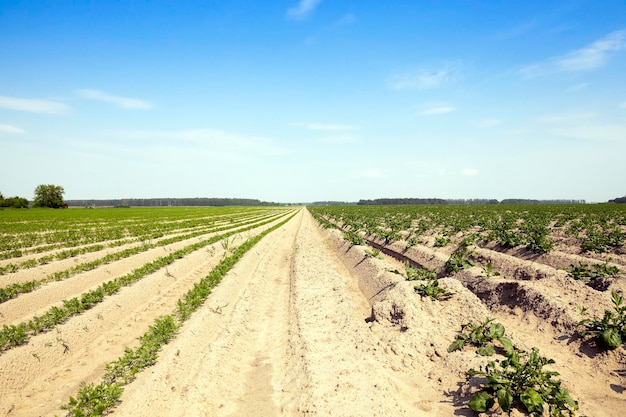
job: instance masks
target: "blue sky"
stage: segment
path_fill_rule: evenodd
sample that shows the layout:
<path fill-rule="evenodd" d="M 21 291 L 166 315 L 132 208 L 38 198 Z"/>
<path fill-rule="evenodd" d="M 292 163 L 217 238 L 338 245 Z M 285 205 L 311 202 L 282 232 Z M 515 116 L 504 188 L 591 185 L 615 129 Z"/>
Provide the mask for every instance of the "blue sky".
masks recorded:
<path fill-rule="evenodd" d="M 0 193 L 31 198 L 37 184 L 63 185 L 66 199 L 176 197 L 241 197 L 280 202 L 343 201 L 388 197 L 583 199 L 600 202 L 626 194 L 626 4 L 625 0 L 522 1 L 228 0 L 178 1 L 32 1 L 0 0 Z"/>

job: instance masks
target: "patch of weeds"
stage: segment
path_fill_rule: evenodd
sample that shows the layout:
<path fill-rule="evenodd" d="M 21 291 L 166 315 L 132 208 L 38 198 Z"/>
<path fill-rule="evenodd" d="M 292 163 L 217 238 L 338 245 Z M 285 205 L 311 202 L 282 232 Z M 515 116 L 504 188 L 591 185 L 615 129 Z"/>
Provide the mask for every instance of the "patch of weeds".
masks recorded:
<path fill-rule="evenodd" d="M 444 247 L 451 243 L 451 239 L 449 237 L 445 236 L 439 236 L 441 237 L 436 237 L 433 246 L 436 247 Z"/>
<path fill-rule="evenodd" d="M 463 324 L 461 328 L 461 332 L 457 335 L 455 340 L 448 348 L 448 352 L 453 352 L 461 349 L 467 344 L 477 347 L 477 353 L 482 356 L 492 356 L 495 352 L 494 342 L 497 341 L 501 344 L 507 354 L 510 355 L 513 353 L 513 346 L 511 340 L 504 336 L 505 330 L 503 325 L 493 321 L 496 320 L 487 318 L 484 322 L 479 324 L 469 323 Z"/>
<path fill-rule="evenodd" d="M 624 304 L 623 296 L 613 290 L 612 295 L 612 302 L 614 306 L 613 310 L 606 310 L 602 319 L 595 318 L 582 320 L 577 324 L 585 329 L 579 332 L 580 337 L 593 336 L 600 346 L 609 349 L 615 349 L 622 345 L 623 341 L 626 337 L 626 307 Z"/>

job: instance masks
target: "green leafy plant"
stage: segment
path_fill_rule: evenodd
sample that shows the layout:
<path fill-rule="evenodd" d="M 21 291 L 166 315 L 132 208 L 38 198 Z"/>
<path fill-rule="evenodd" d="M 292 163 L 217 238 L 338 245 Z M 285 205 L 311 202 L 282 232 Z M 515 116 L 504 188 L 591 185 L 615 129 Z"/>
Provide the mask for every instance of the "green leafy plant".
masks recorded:
<path fill-rule="evenodd" d="M 493 319 L 487 318 L 482 324 L 467 323 L 462 325 L 461 330 L 452 344 L 448 347 L 448 352 L 453 352 L 461 349 L 467 344 L 477 347 L 477 353 L 482 356 L 492 356 L 495 352 L 494 341 L 499 341 L 506 353 L 510 356 L 513 352 L 513 346 L 511 340 L 504 336 L 505 332 L 504 326 Z"/>
<path fill-rule="evenodd" d="M 446 299 L 452 297 L 453 293 L 439 286 L 439 279 L 431 279 L 425 284 L 419 284 L 414 287 L 415 291 L 419 294 L 424 297 L 429 297 L 434 300 Z"/>
<path fill-rule="evenodd" d="M 382 256 L 379 250 L 375 248 L 368 248 L 366 249 L 365 250 L 365 257 L 382 259 Z"/>
<path fill-rule="evenodd" d="M 494 268 L 491 262 L 488 262 L 482 270 L 482 271 L 488 279 L 494 276 L 500 276 L 500 273 L 494 269 Z"/>
<path fill-rule="evenodd" d="M 450 258 L 446 261 L 445 265 L 445 269 L 447 273 L 457 272 L 463 269 L 471 267 L 476 264 L 468 257 L 472 254 L 466 247 L 463 247 L 451 254 Z"/>
<path fill-rule="evenodd" d="M 621 345 L 626 338 L 626 306 L 622 295 L 614 291 L 612 293 L 612 302 L 614 306 L 613 310 L 606 310 L 602 319 L 595 318 L 582 320 L 577 324 L 585 329 L 579 332 L 581 337 L 591 336 L 595 337 L 599 345 L 609 349 L 615 349 Z"/>
<path fill-rule="evenodd" d="M 516 349 L 501 362 L 491 361 L 479 370 L 470 369 L 467 373 L 470 377 L 478 376 L 486 378 L 486 382 L 481 386 L 480 391 L 473 396 L 469 402 L 470 408 L 477 412 L 485 412 L 489 410 L 497 403 L 503 411 L 510 412 L 514 407 L 527 412 L 530 416 L 539 417 L 544 415 L 544 408 L 547 406 L 550 417 L 574 416 L 579 404 L 573 400 L 566 389 L 561 388 L 561 381 L 554 378 L 560 375 L 556 372 L 544 370 L 543 367 L 554 363 L 554 360 L 540 356 L 537 349 L 533 348 L 529 354 Z"/>
<path fill-rule="evenodd" d="M 416 280 L 429 280 L 436 279 L 437 275 L 436 271 L 418 267 L 411 267 L 408 261 L 405 261 L 405 267 L 406 279 L 411 281 Z"/>
<path fill-rule="evenodd" d="M 436 237 L 433 246 L 436 247 L 444 247 L 449 244 L 451 243 L 451 239 L 449 237 L 445 236 L 439 236 L 441 237 Z"/>
<path fill-rule="evenodd" d="M 577 280 L 590 281 L 602 277 L 616 275 L 620 273 L 618 266 L 609 265 L 607 261 L 601 264 L 595 264 L 591 265 L 581 262 L 576 266 L 572 264 L 570 268 L 567 271 L 569 276 Z"/>
<path fill-rule="evenodd" d="M 364 237 L 353 231 L 345 231 L 343 234 L 343 238 L 349 242 L 351 246 L 360 245 L 362 246 L 366 244 L 366 241 Z"/>

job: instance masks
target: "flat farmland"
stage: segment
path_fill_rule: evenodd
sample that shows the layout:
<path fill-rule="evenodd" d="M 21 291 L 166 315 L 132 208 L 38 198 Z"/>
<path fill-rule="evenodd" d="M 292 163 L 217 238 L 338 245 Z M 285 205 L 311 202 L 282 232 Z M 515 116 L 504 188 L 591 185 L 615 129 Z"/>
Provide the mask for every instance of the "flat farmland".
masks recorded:
<path fill-rule="evenodd" d="M 582 320 L 602 317 L 626 289 L 625 209 L 599 210 L 598 206 L 500 207 L 349 207 L 155 208 L 0 211 L 0 413 L 10 416 L 95 415 L 144 416 L 275 416 L 423 416 L 478 415 L 468 406 L 480 391 L 495 398 L 485 415 L 506 415 L 507 397 L 485 389 L 490 361 L 500 368 L 511 351 L 524 363 L 532 352 L 550 360 L 541 371 L 560 374 L 544 377 L 550 383 L 532 386 L 537 394 L 546 394 L 543 415 L 558 408 L 565 415 L 621 416 L 626 397 L 626 357 L 623 345 L 608 350 L 593 333 L 581 338 Z M 494 329 L 493 352 L 478 354 L 468 335 L 471 323 Z M 516 394 L 509 400 L 513 415 L 526 415 L 533 398 L 528 390 L 522 399 Z M 444 290 L 442 297 L 431 296 L 416 287 Z"/>

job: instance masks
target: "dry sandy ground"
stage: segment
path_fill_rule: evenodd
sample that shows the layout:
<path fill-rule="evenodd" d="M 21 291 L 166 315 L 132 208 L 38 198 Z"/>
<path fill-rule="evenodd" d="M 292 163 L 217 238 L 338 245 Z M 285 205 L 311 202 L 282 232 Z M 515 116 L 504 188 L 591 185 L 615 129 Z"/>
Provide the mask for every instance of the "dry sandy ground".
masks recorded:
<path fill-rule="evenodd" d="M 161 353 L 158 363 L 144 371 L 125 390 L 114 416 L 475 416 L 465 405 L 476 387 L 469 383 L 464 372 L 487 362 L 469 349 L 448 354 L 447 348 L 463 323 L 496 317 L 517 347 L 528 350 L 537 346 L 541 354 L 557 361 L 551 368 L 561 373 L 563 384 L 580 403 L 580 415 L 615 417 L 626 415 L 626 358 L 623 348 L 605 353 L 574 337 L 577 306 L 586 303 L 594 313 L 609 307 L 607 292 L 598 291 L 553 272 L 532 280 L 498 278 L 484 279 L 478 267 L 440 280 L 441 285 L 454 292 L 454 297 L 441 302 L 417 296 L 411 283 L 389 270 L 403 270 L 403 265 L 391 258 L 377 259 L 366 256 L 362 247 L 349 247 L 338 232 L 321 229 L 305 209 L 289 222 L 263 239 L 239 262 Z M 13 384 L 13 369 L 35 380 L 0 393 L 0 411 L 12 415 L 55 415 L 80 380 L 97 381 L 105 361 L 114 360 L 140 331 L 169 304 L 157 294 L 180 293 L 164 281 L 149 302 L 143 301 L 141 288 L 123 303 L 112 301 L 61 326 L 60 335 L 50 332 L 27 345 L 0 355 L 0 376 L 3 384 Z M 188 256 L 170 268 L 174 276 L 193 282 L 208 271 L 217 260 L 205 253 Z M 404 254 L 432 269 L 448 259 L 427 247 L 417 247 Z M 69 336 L 91 338 L 69 352 L 45 347 Z M 37 362 L 31 353 L 58 352 Z M 114 315 L 114 311 L 128 304 L 131 309 Z M 499 267 L 505 269 L 509 260 L 499 260 Z"/>

